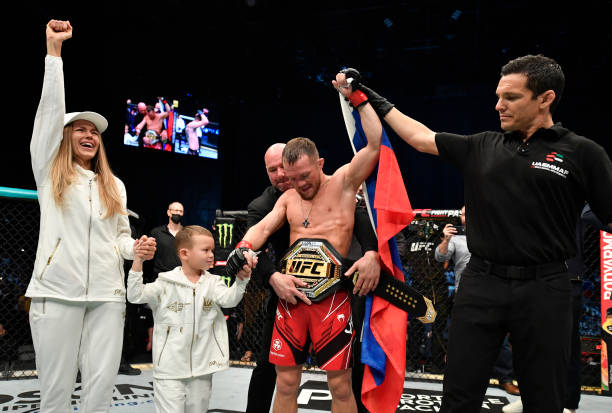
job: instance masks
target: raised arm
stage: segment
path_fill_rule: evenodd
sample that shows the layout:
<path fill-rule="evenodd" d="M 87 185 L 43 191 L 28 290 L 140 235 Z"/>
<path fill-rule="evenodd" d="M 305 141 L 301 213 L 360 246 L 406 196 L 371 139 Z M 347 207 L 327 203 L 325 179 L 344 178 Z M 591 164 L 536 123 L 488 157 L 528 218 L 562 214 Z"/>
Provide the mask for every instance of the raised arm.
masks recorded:
<path fill-rule="evenodd" d="M 353 106 L 357 108 L 360 116 L 362 125 L 368 144 L 363 148 L 357 152 L 349 164 L 346 175 L 346 181 L 349 186 L 356 191 L 363 182 L 373 171 L 378 161 L 382 136 L 382 125 L 374 110 L 363 93 L 353 93 L 352 85 L 347 82 L 347 78 L 345 73 L 338 73 L 335 80 L 331 82 L 337 90 L 346 98 L 350 100 Z"/>
<path fill-rule="evenodd" d="M 454 243 L 450 241 L 454 235 L 456 235 L 457 231 L 455 227 L 451 224 L 446 224 L 443 230 L 443 237 L 441 243 L 436 247 L 434 256 L 436 261 L 441 262 L 450 260 L 453 256 L 455 250 Z"/>
<path fill-rule="evenodd" d="M 434 155 L 438 155 L 438 150 L 435 141 L 435 135 L 436 133 L 423 124 L 407 116 L 395 108 L 392 108 L 384 118 L 384 119 L 398 135 L 399 137 L 418 151 L 428 153 Z"/>
<path fill-rule="evenodd" d="M 195 129 L 201 127 L 206 126 L 209 122 L 208 118 L 202 113 L 200 114 L 201 120 L 198 120 L 200 121 L 194 119 L 192 122 L 189 122 L 188 127 Z"/>
<path fill-rule="evenodd" d="M 144 258 L 137 254 L 134 258 L 131 269 L 130 269 L 127 282 L 127 298 L 129 302 L 135 304 L 148 303 L 154 307 L 158 301 L 158 297 L 162 292 L 162 287 L 158 280 L 154 282 L 145 284 L 143 281 L 143 264 Z"/>
<path fill-rule="evenodd" d="M 50 20 L 46 27 L 47 53 L 45 60 L 45 68 L 42 92 L 35 119 L 30 148 L 33 173 L 38 186 L 47 176 L 53 160 L 61 144 L 65 109 L 65 101 L 63 67 L 61 56 L 61 50 L 63 42 L 72 37 L 72 26 L 66 21 Z"/>
<path fill-rule="evenodd" d="M 394 131 L 407 143 L 420 152 L 438 155 L 438 151 L 435 141 L 435 132 L 423 124 L 407 116 L 395 108 L 394 105 L 371 89 L 364 85 L 360 78 L 355 80 L 352 84 L 354 90 L 358 90 L 364 93 L 375 111 L 379 117 L 389 124 Z M 354 69 L 346 69 L 347 76 L 354 76 L 359 77 L 359 73 Z"/>
<path fill-rule="evenodd" d="M 61 57 L 61 48 L 64 41 L 70 39 L 72 36 L 73 29 L 69 21 L 50 20 L 46 27 L 47 50 L 47 54 L 56 57 Z"/>

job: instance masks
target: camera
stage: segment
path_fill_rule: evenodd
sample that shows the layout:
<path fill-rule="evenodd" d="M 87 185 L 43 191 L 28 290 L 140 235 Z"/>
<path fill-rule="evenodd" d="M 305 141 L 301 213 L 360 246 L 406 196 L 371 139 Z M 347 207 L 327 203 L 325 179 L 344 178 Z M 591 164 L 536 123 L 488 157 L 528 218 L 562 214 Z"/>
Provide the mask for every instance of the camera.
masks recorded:
<path fill-rule="evenodd" d="M 454 226 L 455 230 L 456 228 L 456 234 L 454 235 L 465 235 L 465 226 Z"/>

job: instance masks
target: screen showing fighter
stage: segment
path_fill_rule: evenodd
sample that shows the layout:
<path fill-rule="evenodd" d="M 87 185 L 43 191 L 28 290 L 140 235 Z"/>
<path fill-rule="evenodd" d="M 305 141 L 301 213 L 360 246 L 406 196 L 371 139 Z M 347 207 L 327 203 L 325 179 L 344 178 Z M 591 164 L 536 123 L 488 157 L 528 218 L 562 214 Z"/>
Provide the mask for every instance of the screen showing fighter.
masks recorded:
<path fill-rule="evenodd" d="M 188 95 L 180 99 L 167 99 L 163 97 L 158 97 L 152 101 L 127 99 L 126 106 L 126 119 L 124 127 L 124 145 L 176 153 L 218 160 L 219 124 L 213 120 L 218 116 L 192 96 Z"/>

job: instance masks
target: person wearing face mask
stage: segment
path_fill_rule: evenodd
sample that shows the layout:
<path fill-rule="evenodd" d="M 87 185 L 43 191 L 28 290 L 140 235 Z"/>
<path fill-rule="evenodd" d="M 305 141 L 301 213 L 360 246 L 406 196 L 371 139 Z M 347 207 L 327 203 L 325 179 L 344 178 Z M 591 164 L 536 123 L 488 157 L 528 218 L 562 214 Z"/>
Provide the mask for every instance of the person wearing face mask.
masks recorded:
<path fill-rule="evenodd" d="M 155 238 L 157 242 L 157 249 L 153 261 L 153 272 L 151 281 L 155 280 L 160 272 L 170 271 L 181 263 L 174 247 L 175 235 L 184 227 L 181 223 L 185 209 L 181 203 L 175 201 L 170 204 L 167 209 L 168 223 L 152 229 L 150 236 Z"/>
<path fill-rule="evenodd" d="M 169 204 L 167 211 L 168 223 L 154 228 L 150 231 L 150 236 L 156 239 L 157 243 L 157 248 L 153 260 L 153 268 L 151 272 L 147 272 L 146 283 L 153 282 L 157 279 L 159 273 L 169 271 L 180 265 L 180 260 L 175 249 L 175 235 L 183 228 L 182 221 L 184 210 L 184 206 L 179 202 L 175 201 Z M 148 337 L 145 349 L 148 351 L 152 351 L 153 320 L 153 316 L 148 306 L 145 312 L 147 319 L 147 325 Z"/>

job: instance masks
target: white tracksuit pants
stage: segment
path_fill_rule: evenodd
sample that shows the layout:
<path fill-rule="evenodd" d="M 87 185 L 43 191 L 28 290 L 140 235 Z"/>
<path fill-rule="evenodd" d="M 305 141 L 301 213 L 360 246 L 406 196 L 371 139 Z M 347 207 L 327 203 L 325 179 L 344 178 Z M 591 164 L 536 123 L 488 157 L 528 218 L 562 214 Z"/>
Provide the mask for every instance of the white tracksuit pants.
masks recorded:
<path fill-rule="evenodd" d="M 156 409 L 156 413 L 206 413 L 208 409 L 211 392 L 212 382 L 212 374 L 205 375 L 186 379 L 154 379 L 154 400 Z"/>
<path fill-rule="evenodd" d="M 40 386 L 41 405 L 40 413 L 65 413 L 73 410 L 71 403 L 78 369 L 81 373 L 81 389 L 79 413 L 95 413 L 108 412 L 121 358 L 125 312 L 125 303 L 117 302 L 75 302 L 44 298 L 33 298 L 30 309 L 29 316 Z"/>

